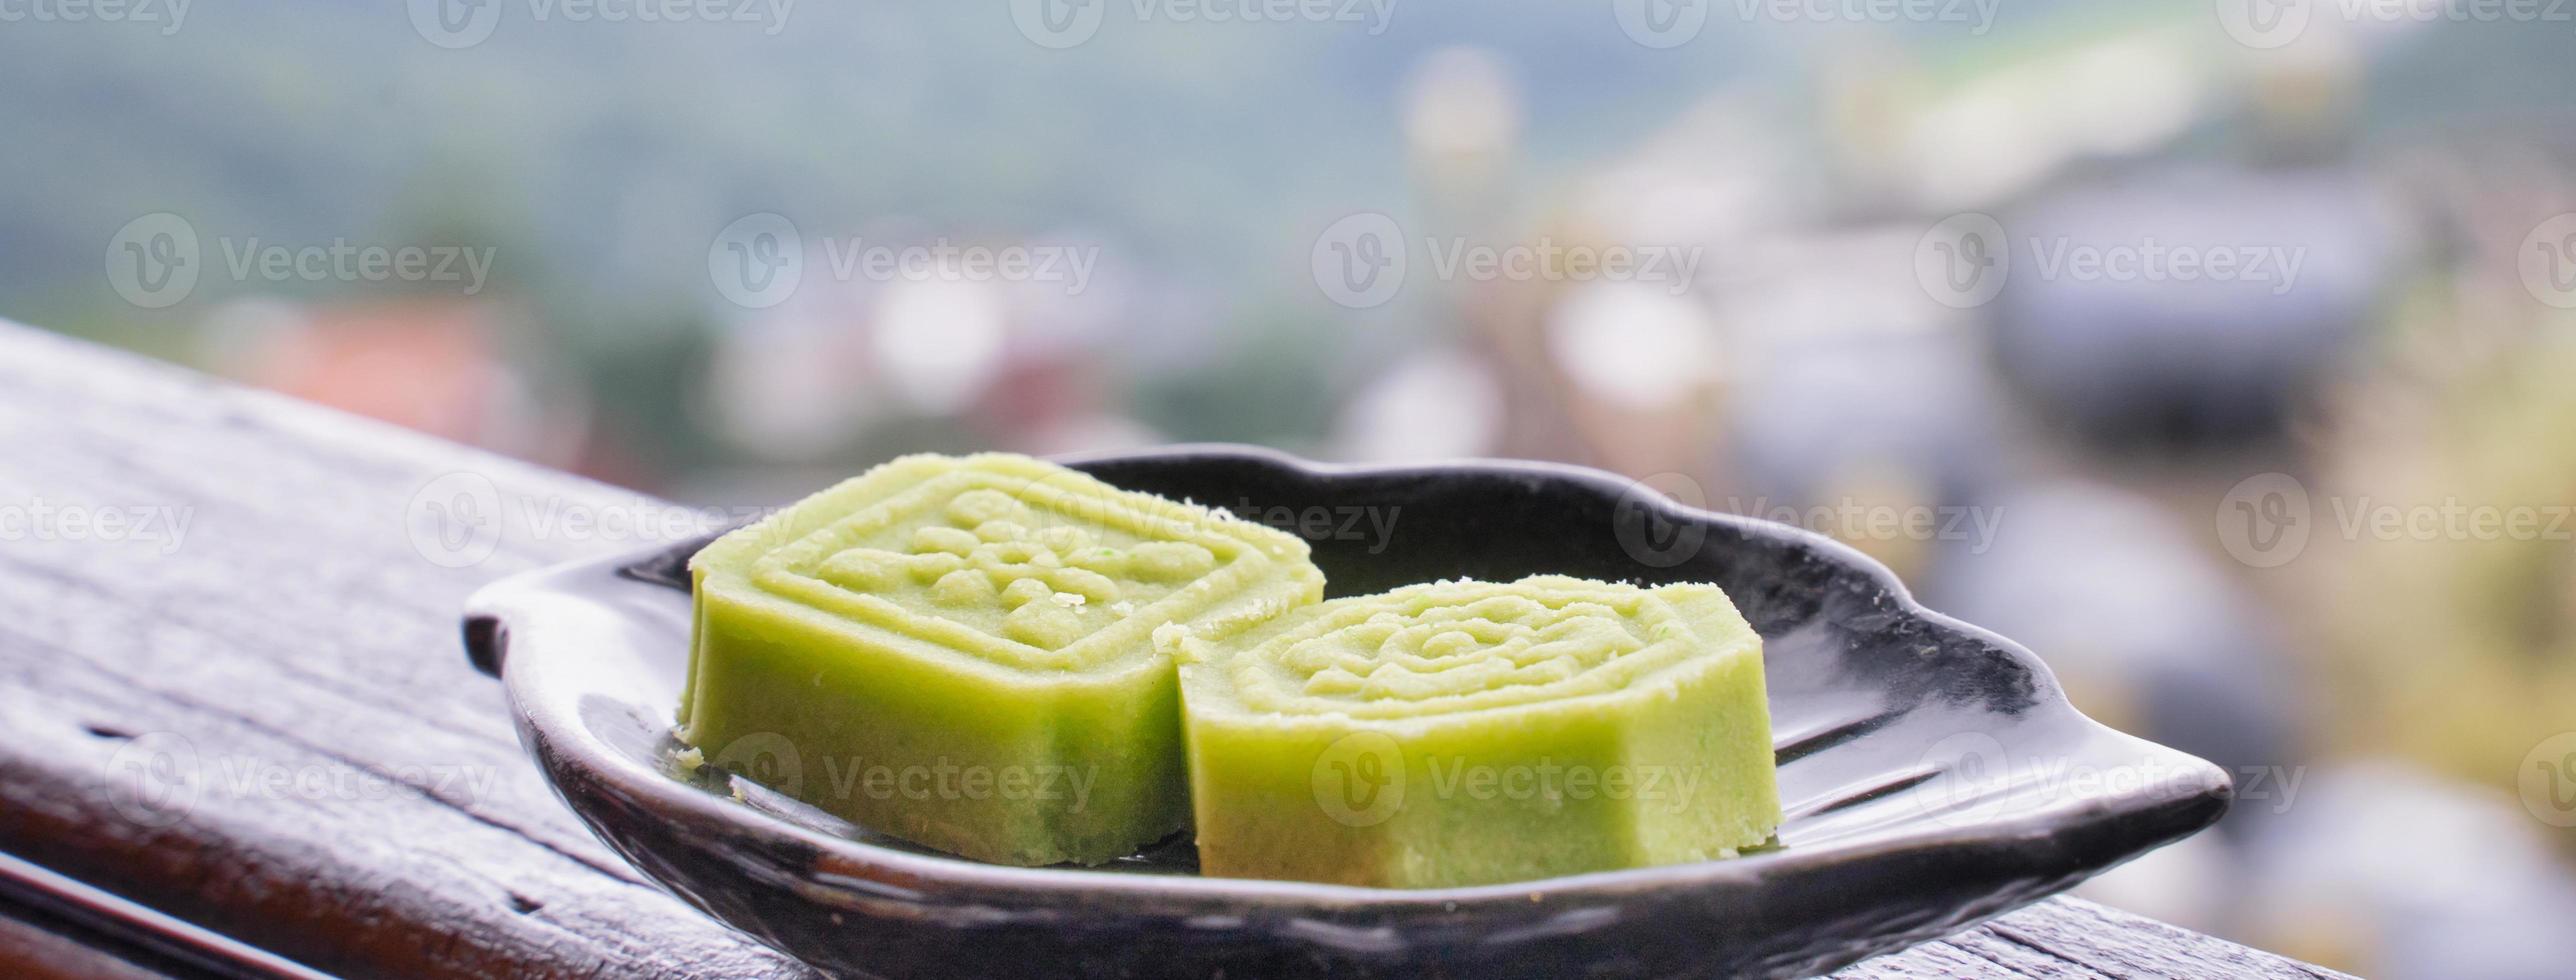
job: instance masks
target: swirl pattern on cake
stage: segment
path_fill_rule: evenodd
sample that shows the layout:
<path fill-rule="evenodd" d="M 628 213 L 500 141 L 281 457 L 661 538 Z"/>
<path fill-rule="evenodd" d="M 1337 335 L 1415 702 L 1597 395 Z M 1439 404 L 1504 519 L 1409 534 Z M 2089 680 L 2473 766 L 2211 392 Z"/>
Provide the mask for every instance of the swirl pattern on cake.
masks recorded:
<path fill-rule="evenodd" d="M 1340 714 L 1361 718 L 1392 718 L 1470 711 L 1621 691 L 1653 673 L 1691 658 L 1698 649 L 1689 623 L 1664 595 L 1634 588 L 1560 577 L 1536 577 L 1516 583 L 1457 582 L 1413 587 L 1373 597 L 1337 602 L 1326 612 L 1296 622 L 1218 667 L 1228 674 L 1233 694 L 1246 709 L 1293 714 Z"/>
<path fill-rule="evenodd" d="M 1151 654 L 1150 626 L 1213 619 L 1201 625 L 1221 633 L 1227 623 L 1265 620 L 1310 597 L 1281 593 L 1227 606 L 1277 575 L 1302 570 L 1302 541 L 1224 515 L 1110 488 L 1066 471 L 1032 474 L 988 466 L 954 468 L 864 503 L 831 520 L 783 534 L 750 561 L 750 579 L 763 591 L 864 625 L 880 627 L 1011 668 L 1074 671 Z"/>

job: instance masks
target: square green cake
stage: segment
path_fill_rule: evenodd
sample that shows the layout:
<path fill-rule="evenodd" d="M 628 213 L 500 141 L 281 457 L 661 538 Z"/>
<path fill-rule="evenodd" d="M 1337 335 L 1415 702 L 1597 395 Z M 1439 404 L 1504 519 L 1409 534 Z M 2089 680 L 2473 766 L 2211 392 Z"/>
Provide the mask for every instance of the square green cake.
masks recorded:
<path fill-rule="evenodd" d="M 787 758 L 773 787 L 865 827 L 968 858 L 1019 865 L 1107 862 L 1181 829 L 1189 812 L 1174 665 L 1155 635 L 1220 641 L 1321 598 L 1322 577 L 1299 538 L 1202 508 L 1115 488 L 1079 473 L 1020 455 L 904 456 L 714 541 L 690 562 L 697 608 L 690 673 L 679 708 L 680 737 L 716 761 L 744 745 Z"/>
<path fill-rule="evenodd" d="M 1460 580 L 1311 605 L 1228 640 L 1169 630 L 1161 638 L 1182 665 L 1184 716 L 1201 868 L 1207 874 L 1405 888 L 1481 885 L 1630 867 L 1729 857 L 1768 840 L 1781 819 L 1759 637 L 1716 586 L 1691 584 L 1647 588 L 1550 576 L 1503 584 Z"/>

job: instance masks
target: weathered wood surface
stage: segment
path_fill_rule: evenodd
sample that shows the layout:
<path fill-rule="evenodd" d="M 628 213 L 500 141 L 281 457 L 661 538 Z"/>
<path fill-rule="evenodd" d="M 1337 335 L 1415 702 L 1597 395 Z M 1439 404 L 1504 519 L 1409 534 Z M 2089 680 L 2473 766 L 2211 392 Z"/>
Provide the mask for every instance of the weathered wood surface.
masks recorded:
<path fill-rule="evenodd" d="M 634 494 L 0 323 L 0 731 L 0 849 L 171 915 L 322 970 L 355 974 L 793 976 L 807 971 L 661 893 L 585 832 L 520 752 L 497 685 L 470 670 L 457 645 L 457 609 L 471 589 L 510 572 L 671 539 L 695 526 L 627 520 L 654 507 Z M 2082 902 L 2055 899 L 1965 933 L 1847 969 L 1847 977 L 2243 975 L 2305 977 L 2326 971 Z M 496 546 L 478 561 L 473 539 L 415 541 L 418 491 L 457 472 L 440 490 L 488 485 L 503 503 Z M 0 964 L 90 950 L 0 917 Z"/>

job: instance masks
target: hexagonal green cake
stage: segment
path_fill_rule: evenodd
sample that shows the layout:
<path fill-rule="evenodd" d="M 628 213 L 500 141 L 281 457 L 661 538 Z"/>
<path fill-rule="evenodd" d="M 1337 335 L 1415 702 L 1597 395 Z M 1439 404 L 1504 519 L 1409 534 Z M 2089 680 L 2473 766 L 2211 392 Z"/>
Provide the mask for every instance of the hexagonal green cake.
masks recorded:
<path fill-rule="evenodd" d="M 1413 888 L 1497 883 L 1609 869 L 1726 857 L 1769 839 L 1780 819 L 1759 637 L 1714 585 L 1673 585 L 1650 589 L 1558 577 L 1533 577 L 1513 583 L 1447 582 L 1310 606 L 1226 641 L 1166 630 L 1157 639 L 1181 661 L 1184 719 L 1201 867 L 1206 874 Z"/>
<path fill-rule="evenodd" d="M 698 611 L 691 666 L 680 709 L 681 738 L 719 762 L 741 745 L 788 758 L 776 788 L 874 830 L 975 859 L 1022 865 L 1109 861 L 1180 829 L 1188 815 L 1174 665 L 1152 642 L 1157 630 L 1216 641 L 1320 599 L 1322 579 L 1299 538 L 1206 510 L 1111 487 L 1082 474 L 1023 456 L 902 457 L 715 541 L 690 562 Z"/>

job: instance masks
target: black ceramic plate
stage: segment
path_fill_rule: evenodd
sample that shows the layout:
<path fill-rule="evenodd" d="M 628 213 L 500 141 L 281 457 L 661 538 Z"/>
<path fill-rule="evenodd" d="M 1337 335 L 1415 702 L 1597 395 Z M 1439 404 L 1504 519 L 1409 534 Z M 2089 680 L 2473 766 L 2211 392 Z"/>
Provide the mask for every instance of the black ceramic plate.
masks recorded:
<path fill-rule="evenodd" d="M 1741 858 L 1464 889 L 1409 891 L 1199 877 L 1185 837 L 1104 868 L 1010 868 L 948 857 L 875 836 L 711 766 L 683 777 L 668 734 L 686 655 L 690 602 L 681 568 L 695 545 L 542 571 L 492 585 L 473 600 L 465 632 L 476 663 L 504 678 L 523 740 L 566 801 L 613 848 L 691 903 L 778 948 L 827 969 L 897 977 L 1021 975 L 1025 971 L 1112 977 L 1328 975 L 1667 976 L 1811 974 L 1943 934 L 2036 899 L 2210 824 L 2224 811 L 2228 779 L 2208 762 L 2112 731 L 2075 712 L 2038 658 L 2006 640 L 1919 608 L 1886 570 L 1851 549 L 1797 528 L 1691 510 L 1605 473 L 1563 466 L 1488 463 L 1382 468 L 1327 467 L 1256 449 L 1191 447 L 1073 463 L 1120 487 L 1254 512 L 1307 536 L 1336 596 L 1459 576 L 1506 580 L 1541 572 L 1644 582 L 1714 581 L 1763 634 L 1786 820 L 1773 847 Z"/>

